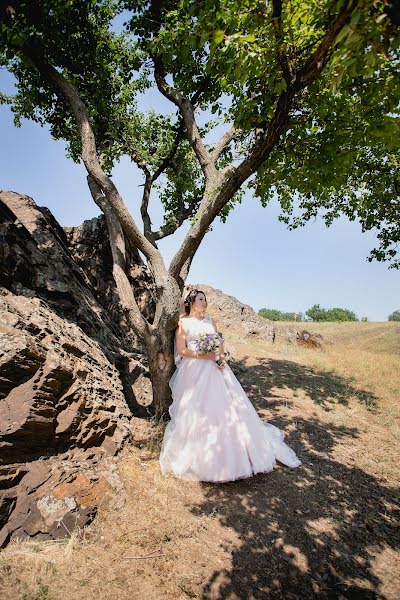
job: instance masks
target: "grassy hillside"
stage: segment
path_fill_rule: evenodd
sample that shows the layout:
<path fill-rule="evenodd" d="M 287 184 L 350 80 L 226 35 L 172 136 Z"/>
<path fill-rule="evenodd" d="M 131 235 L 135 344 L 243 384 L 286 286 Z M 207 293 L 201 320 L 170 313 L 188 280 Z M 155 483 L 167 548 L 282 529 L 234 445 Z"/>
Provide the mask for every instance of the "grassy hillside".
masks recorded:
<path fill-rule="evenodd" d="M 355 347 L 361 350 L 367 350 L 376 353 L 384 352 L 389 354 L 400 355 L 400 323 L 392 322 L 368 322 L 318 323 L 309 322 L 311 323 L 304 323 L 304 328 L 312 332 L 319 332 L 329 340 L 336 344 Z"/>
<path fill-rule="evenodd" d="M 371 410 L 375 411 L 385 426 L 389 428 L 396 438 L 400 438 L 400 429 L 398 420 L 400 416 L 400 325 L 395 323 L 372 323 L 351 322 L 347 323 L 307 323 L 307 329 L 311 332 L 317 332 L 324 336 L 325 344 L 323 351 L 319 352 L 295 349 L 294 354 L 297 360 L 310 365 L 321 371 L 329 371 L 336 374 L 353 386 L 355 395 Z"/>

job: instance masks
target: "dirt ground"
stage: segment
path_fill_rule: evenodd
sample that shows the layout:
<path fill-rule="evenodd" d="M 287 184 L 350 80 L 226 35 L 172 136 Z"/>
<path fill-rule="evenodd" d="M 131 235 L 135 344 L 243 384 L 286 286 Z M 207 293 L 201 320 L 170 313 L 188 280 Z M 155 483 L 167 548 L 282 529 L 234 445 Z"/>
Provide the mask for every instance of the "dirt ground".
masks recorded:
<path fill-rule="evenodd" d="M 120 472 L 126 486 L 126 495 L 119 508 L 104 508 L 89 528 L 65 542 L 41 542 L 13 543 L 0 556 L 2 599 L 45 600 L 112 600 L 183 600 L 187 598 L 245 600 L 272 598 L 291 599 L 324 598 L 397 600 L 400 596 L 400 563 L 398 522 L 399 438 L 398 408 L 392 409 L 393 398 L 380 393 L 379 385 L 363 387 L 357 378 L 346 377 L 332 367 L 329 356 L 324 358 L 309 351 L 295 351 L 288 347 L 265 347 L 252 344 L 235 346 L 236 366 L 238 377 L 261 417 L 284 430 L 287 441 L 302 460 L 302 466 L 293 470 L 280 465 L 271 473 L 223 484 L 188 482 L 160 475 L 158 460 L 162 428 L 155 429 L 153 438 L 143 448 L 127 447 L 121 457 Z M 400 369 L 392 375 L 398 383 Z M 398 385 L 392 380 L 390 390 Z"/>

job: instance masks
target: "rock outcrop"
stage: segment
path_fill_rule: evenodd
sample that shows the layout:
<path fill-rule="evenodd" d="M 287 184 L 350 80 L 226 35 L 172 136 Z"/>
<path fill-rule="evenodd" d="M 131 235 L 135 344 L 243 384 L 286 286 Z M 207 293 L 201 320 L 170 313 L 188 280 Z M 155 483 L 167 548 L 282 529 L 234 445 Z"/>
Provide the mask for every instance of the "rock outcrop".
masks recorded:
<path fill-rule="evenodd" d="M 118 321 L 114 321 L 107 303 L 113 291 L 103 300 L 101 296 L 102 287 L 97 286 L 75 259 L 69 247 L 69 238 L 47 209 L 39 209 L 31 198 L 10 192 L 0 192 L 0 490 L 0 547 L 14 537 L 34 536 L 55 537 L 68 534 L 73 524 L 83 526 L 92 519 L 100 503 L 111 497 L 118 498 L 112 491 L 120 487 L 115 469 L 115 455 L 134 430 L 135 419 L 131 415 L 145 413 L 151 398 L 151 387 L 143 354 L 133 350 Z M 138 279 L 147 277 L 142 264 Z M 109 288 L 113 284 L 108 274 Z"/>
<path fill-rule="evenodd" d="M 30 460 L 56 455 L 70 448 L 103 447 L 113 454 L 129 434 L 128 421 L 130 411 L 125 400 L 123 388 L 116 366 L 111 363 L 98 342 L 88 337 L 76 324 L 68 322 L 49 310 L 41 299 L 16 296 L 1 287 L 0 292 L 1 313 L 0 320 L 1 349 L 0 354 L 0 421 L 2 429 L 0 444 L 0 464 L 24 461 L 28 456 Z"/>
<path fill-rule="evenodd" d="M 89 280 L 92 288 L 113 321 L 118 324 L 121 333 L 126 344 L 131 347 L 141 347 L 140 341 L 136 340 L 127 326 L 125 316 L 122 312 L 116 291 L 112 270 L 112 257 L 104 215 L 83 222 L 79 227 L 64 227 L 68 247 L 75 262 L 82 269 Z M 135 292 L 135 298 L 141 312 L 150 323 L 155 313 L 155 295 L 154 284 L 146 267 L 137 249 L 127 246 L 127 275 Z"/>

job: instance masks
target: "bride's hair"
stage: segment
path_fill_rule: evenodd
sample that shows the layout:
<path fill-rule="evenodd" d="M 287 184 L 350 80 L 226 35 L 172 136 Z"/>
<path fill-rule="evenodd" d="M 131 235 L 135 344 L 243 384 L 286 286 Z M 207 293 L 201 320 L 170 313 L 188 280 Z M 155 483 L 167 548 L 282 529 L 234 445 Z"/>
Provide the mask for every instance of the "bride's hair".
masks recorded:
<path fill-rule="evenodd" d="M 190 314 L 190 308 L 198 294 L 202 293 L 206 299 L 206 296 L 202 290 L 194 289 L 190 290 L 185 299 L 184 304 L 185 313 L 186 315 Z"/>

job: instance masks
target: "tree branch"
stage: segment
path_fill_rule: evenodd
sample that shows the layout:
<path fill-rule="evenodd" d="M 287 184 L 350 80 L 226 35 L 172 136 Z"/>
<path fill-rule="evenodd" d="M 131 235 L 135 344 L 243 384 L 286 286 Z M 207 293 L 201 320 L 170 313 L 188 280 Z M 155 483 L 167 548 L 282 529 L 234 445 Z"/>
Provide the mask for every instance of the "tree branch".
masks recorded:
<path fill-rule="evenodd" d="M 286 90 L 280 94 L 275 111 L 264 133 L 261 132 L 250 154 L 238 167 L 235 174 L 242 182 L 258 169 L 267 158 L 280 137 L 288 119 L 294 96 L 300 91 L 310 85 L 317 80 L 329 59 L 333 44 L 339 32 L 350 18 L 354 5 L 353 0 L 348 0 L 333 24 L 323 38 L 320 44 L 305 63 L 294 75 Z"/>
<path fill-rule="evenodd" d="M 234 195 L 242 185 L 267 159 L 283 133 L 288 122 L 293 99 L 297 93 L 315 81 L 321 73 L 329 58 L 335 40 L 341 29 L 349 19 L 353 8 L 353 1 L 349 0 L 343 8 L 335 21 L 324 37 L 320 45 L 301 69 L 296 73 L 287 87 L 278 98 L 276 108 L 267 128 L 256 131 L 256 140 L 248 157 L 237 167 L 231 166 L 224 170 L 214 182 L 213 189 L 208 191 L 204 196 L 200 204 L 194 223 L 187 233 L 180 248 L 172 260 L 169 269 L 172 276 L 178 278 L 186 261 L 195 254 L 210 225 L 225 205 Z"/>
<path fill-rule="evenodd" d="M 132 161 L 135 162 L 138 167 L 143 171 L 146 176 L 151 176 L 150 170 L 144 160 L 137 151 L 136 149 L 131 149 L 129 153 L 129 155 Z"/>
<path fill-rule="evenodd" d="M 144 236 L 157 248 L 155 241 L 174 232 L 172 231 L 163 233 L 160 228 L 157 233 L 152 231 L 150 216 L 148 212 L 148 207 L 150 199 L 151 189 L 154 182 L 170 165 L 173 158 L 178 148 L 183 135 L 184 128 L 182 119 L 179 124 L 175 138 L 168 154 L 161 162 L 152 175 L 150 169 L 143 159 L 136 150 L 130 150 L 130 157 L 145 174 L 145 181 L 141 207 L 141 212 L 144 228 Z"/>
<path fill-rule="evenodd" d="M 186 209 L 181 206 L 181 211 L 178 216 L 176 220 L 172 223 L 163 226 L 158 230 L 153 233 L 155 240 L 159 240 L 172 234 L 189 218 L 193 215 L 195 209 L 192 205 Z M 196 206 L 197 202 L 194 203 Z"/>
<path fill-rule="evenodd" d="M 153 182 L 167 169 L 176 153 L 184 133 L 184 123 L 182 119 L 181 119 L 178 127 L 176 136 L 170 151 L 167 156 L 163 159 L 161 163 L 152 176 Z"/>
<path fill-rule="evenodd" d="M 105 197 L 101 189 L 89 174 L 87 178 L 89 188 L 93 199 L 105 215 L 109 236 L 110 245 L 113 259 L 113 274 L 123 310 L 127 317 L 129 323 L 137 335 L 144 339 L 150 334 L 147 322 L 142 315 L 135 299 L 132 288 L 126 273 L 126 252 L 124 234 L 121 226 L 112 209 L 110 204 Z"/>
<path fill-rule="evenodd" d="M 149 172 L 146 175 L 143 193 L 141 207 L 141 214 L 143 222 L 144 230 L 144 234 L 147 239 L 156 247 L 154 240 L 154 236 L 151 227 L 151 220 L 148 211 L 148 207 L 153 179 Z"/>
<path fill-rule="evenodd" d="M 277 59 L 281 67 L 282 71 L 286 84 L 290 84 L 292 77 L 291 71 L 288 59 L 282 51 L 283 41 L 284 37 L 282 29 L 282 0 L 272 0 L 273 9 L 272 18 L 271 16 L 274 29 L 275 38 L 276 44 L 276 49 Z"/>
<path fill-rule="evenodd" d="M 161 58 L 153 57 L 154 63 L 154 71 L 156 83 L 159 90 L 163 95 L 178 107 L 185 123 L 187 136 L 190 143 L 196 155 L 207 181 L 211 180 L 216 176 L 217 171 L 208 151 L 204 144 L 195 121 L 194 108 L 191 102 L 166 82 L 163 64 Z"/>
<path fill-rule="evenodd" d="M 351 14 L 355 7 L 354 0 L 348 0 L 340 12 L 335 22 L 323 38 L 322 42 L 296 74 L 297 86 L 304 88 L 314 82 L 318 77 L 327 63 L 330 57 L 334 41 L 342 28 L 349 21 Z"/>
<path fill-rule="evenodd" d="M 222 136 L 222 137 L 219 141 L 210 155 L 212 161 L 215 165 L 215 163 L 223 151 L 240 131 L 233 126 Z"/>
<path fill-rule="evenodd" d="M 160 92 L 168 99 L 178 107 L 183 118 L 186 129 L 187 137 L 198 159 L 207 182 L 212 180 L 216 177 L 217 173 L 215 166 L 211 160 L 208 150 L 204 144 L 197 126 L 194 113 L 194 105 L 202 93 L 205 82 L 204 80 L 201 87 L 194 95 L 191 100 L 188 99 L 172 86 L 167 83 L 163 61 L 161 56 L 152 55 L 154 66 L 154 73 L 157 86 Z M 161 24 L 162 1 L 158 0 L 151 0 L 150 10 L 155 24 L 154 31 L 155 35 L 159 31 Z"/>
<path fill-rule="evenodd" d="M 182 267 L 180 274 L 180 280 L 178 280 L 178 283 L 183 286 L 186 280 L 189 273 L 190 267 L 194 256 L 189 256 L 186 261 Z"/>
<path fill-rule="evenodd" d="M 74 115 L 79 130 L 82 146 L 82 159 L 89 175 L 101 189 L 106 199 L 110 204 L 125 233 L 152 264 L 153 270 L 157 271 L 161 276 L 167 273 L 161 254 L 140 231 L 126 207 L 116 187 L 110 178 L 106 175 L 99 162 L 94 135 L 86 108 L 75 87 L 66 80 L 52 65 L 48 64 L 42 52 L 31 44 L 25 44 L 22 51 L 31 61 L 44 78 L 50 82 L 57 94 L 63 98 L 69 105 Z"/>

